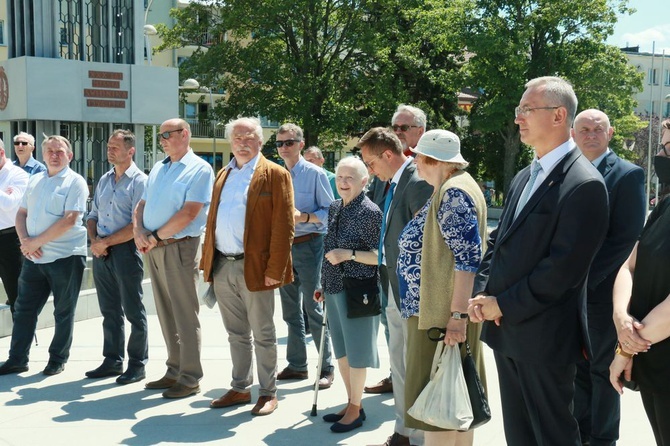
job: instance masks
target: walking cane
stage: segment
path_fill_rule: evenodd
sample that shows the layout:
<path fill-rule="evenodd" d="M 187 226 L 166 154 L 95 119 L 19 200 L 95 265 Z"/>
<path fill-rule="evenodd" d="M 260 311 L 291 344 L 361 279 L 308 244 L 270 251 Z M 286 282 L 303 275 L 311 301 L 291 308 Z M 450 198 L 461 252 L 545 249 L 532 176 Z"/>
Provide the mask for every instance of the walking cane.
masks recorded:
<path fill-rule="evenodd" d="M 327 308 L 324 300 L 323 310 L 322 329 L 319 350 L 319 354 L 317 370 L 317 377 L 314 386 L 314 394 L 313 403 L 310 415 L 315 417 L 317 414 L 317 402 L 319 387 L 319 382 L 321 374 L 322 368 L 322 362 L 324 351 L 324 343 L 326 335 L 327 315 Z"/>

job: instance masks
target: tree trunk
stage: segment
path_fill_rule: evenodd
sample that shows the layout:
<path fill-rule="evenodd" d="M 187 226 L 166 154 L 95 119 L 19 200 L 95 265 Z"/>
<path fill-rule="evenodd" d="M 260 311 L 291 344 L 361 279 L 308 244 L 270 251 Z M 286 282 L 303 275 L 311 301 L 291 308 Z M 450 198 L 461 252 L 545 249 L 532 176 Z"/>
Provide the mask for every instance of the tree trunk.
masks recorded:
<path fill-rule="evenodd" d="M 513 179 L 517 172 L 517 161 L 521 145 L 518 128 L 513 122 L 510 122 L 502 133 L 502 135 L 504 142 L 504 149 L 503 172 L 504 176 L 503 193 L 506 194 Z"/>

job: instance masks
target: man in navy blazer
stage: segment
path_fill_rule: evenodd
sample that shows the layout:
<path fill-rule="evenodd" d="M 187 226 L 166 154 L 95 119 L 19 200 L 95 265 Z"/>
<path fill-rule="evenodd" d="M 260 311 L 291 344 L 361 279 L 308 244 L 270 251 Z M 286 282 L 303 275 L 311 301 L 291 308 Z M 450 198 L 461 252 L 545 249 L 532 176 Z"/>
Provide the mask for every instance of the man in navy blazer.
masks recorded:
<path fill-rule="evenodd" d="M 608 223 L 607 191 L 601 175 L 577 149 L 569 134 L 577 106 L 577 99 L 570 84 L 558 77 L 543 77 L 529 81 L 515 114 L 522 142 L 533 147 L 536 156 L 531 166 L 524 169 L 513 178 L 498 228 L 491 234 L 488 250 L 478 271 L 468 312 L 473 322 L 485 321 L 481 337 L 494 351 L 500 384 L 504 426 L 507 444 L 518 446 L 581 446 L 578 424 L 571 412 L 574 392 L 575 364 L 590 351 L 586 317 L 586 297 L 587 275 L 591 263 L 604 238 Z"/>
<path fill-rule="evenodd" d="M 381 239 L 383 244 L 382 261 L 380 265 L 380 278 L 383 292 L 388 296 L 386 314 L 389 333 L 389 351 L 391 370 L 393 378 L 393 390 L 395 405 L 395 425 L 393 435 L 388 438 L 383 446 L 403 446 L 423 444 L 423 437 L 420 431 L 404 428 L 405 401 L 404 397 L 406 328 L 407 321 L 400 317 L 399 286 L 396 271 L 397 259 L 399 254 L 398 237 L 405 226 L 423 206 L 431 195 L 434 188 L 418 177 L 412 158 L 404 156 L 402 143 L 396 134 L 388 128 L 378 127 L 370 130 L 362 137 L 358 144 L 361 149 L 361 155 L 370 173 L 375 175 L 379 180 L 371 198 L 384 212 L 387 193 L 393 192 L 388 210 L 385 214 L 386 222 L 382 229 Z M 386 192 L 384 186 L 388 181 L 390 189 Z"/>
<path fill-rule="evenodd" d="M 579 424 L 582 442 L 595 446 L 614 446 L 619 436 L 620 397 L 609 381 L 609 366 L 614 356 L 617 334 L 612 318 L 613 310 L 613 285 L 619 269 L 630 253 L 643 227 L 646 212 L 643 169 L 619 157 L 607 147 L 614 131 L 606 114 L 599 110 L 589 109 L 576 116 L 572 131 L 572 136 L 581 152 L 602 173 L 609 195 L 609 225 L 605 239 L 590 268 L 587 286 L 587 310 L 589 335 L 593 354 L 590 359 L 578 362 L 575 383 L 574 414 Z"/>

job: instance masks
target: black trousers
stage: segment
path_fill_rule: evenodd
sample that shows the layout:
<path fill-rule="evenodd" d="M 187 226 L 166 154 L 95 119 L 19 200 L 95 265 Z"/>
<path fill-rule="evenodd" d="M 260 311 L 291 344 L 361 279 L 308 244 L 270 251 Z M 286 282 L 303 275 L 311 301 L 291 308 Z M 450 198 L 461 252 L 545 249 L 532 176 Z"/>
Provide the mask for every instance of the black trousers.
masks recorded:
<path fill-rule="evenodd" d="M 23 258 L 20 249 L 20 243 L 16 231 L 0 234 L 0 278 L 2 281 L 12 313 L 14 310 L 14 306 L 18 293 L 18 281 L 21 270 Z"/>
<path fill-rule="evenodd" d="M 589 337 L 591 341 L 593 356 L 589 361 L 584 360 L 578 363 L 575 382 L 574 415 L 578 422 L 582 441 L 588 440 L 591 446 L 614 446 L 619 437 L 620 411 L 620 396 L 614 389 L 609 380 L 609 366 L 613 360 L 615 347 L 617 340 L 616 330 L 612 318 L 612 303 L 607 304 L 588 304 Z"/>
<path fill-rule="evenodd" d="M 645 410 L 655 436 L 657 446 L 670 446 L 670 396 L 667 392 L 662 394 L 654 393 L 642 388 L 640 392 Z"/>
<path fill-rule="evenodd" d="M 581 446 L 578 424 L 572 414 L 571 408 L 574 394 L 575 365 L 557 366 L 522 362 L 495 352 L 495 357 L 499 379 L 506 444 L 516 446 Z"/>

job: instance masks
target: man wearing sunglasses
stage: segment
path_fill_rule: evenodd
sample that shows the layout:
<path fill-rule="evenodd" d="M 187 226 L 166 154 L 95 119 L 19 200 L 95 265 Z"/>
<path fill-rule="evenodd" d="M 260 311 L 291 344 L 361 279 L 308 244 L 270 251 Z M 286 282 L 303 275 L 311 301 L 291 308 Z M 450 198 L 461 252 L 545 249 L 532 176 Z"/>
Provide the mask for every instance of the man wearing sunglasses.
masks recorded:
<path fill-rule="evenodd" d="M 35 159 L 33 155 L 35 139 L 32 135 L 25 132 L 21 132 L 15 136 L 13 140 L 14 144 L 14 151 L 17 157 L 13 164 L 20 167 L 30 175 L 33 175 L 46 170 L 46 166 Z"/>
<path fill-rule="evenodd" d="M 15 218 L 24 193 L 27 187 L 29 175 L 20 168 L 11 163 L 6 156 L 4 144 L 0 139 L 0 277 L 8 299 L 6 304 L 10 306 L 10 311 L 14 313 L 14 305 L 18 291 L 18 280 L 21 268 L 22 256 L 19 247 L 19 241 L 15 226 Z"/>
<path fill-rule="evenodd" d="M 408 149 L 414 148 L 425 131 L 426 125 L 426 114 L 419 108 L 404 104 L 400 104 L 396 110 L 392 118 L 392 128 L 396 135 L 400 139 L 404 152 L 405 156 L 411 156 L 412 152 Z"/>
<path fill-rule="evenodd" d="M 166 373 L 161 379 L 146 383 L 146 389 L 166 389 L 163 398 L 183 398 L 200 392 L 199 382 L 203 375 L 200 357 L 200 326 L 198 315 L 200 306 L 197 293 L 198 271 L 200 256 L 200 236 L 204 230 L 213 187 L 213 171 L 210 165 L 196 155 L 190 147 L 191 130 L 189 124 L 181 118 L 166 120 L 160 127 L 160 142 L 168 158 L 156 163 L 150 173 L 143 196 L 135 210 L 133 222 L 135 243 L 140 251 L 147 254 L 146 261 L 152 280 L 152 286 L 157 312 L 166 344 L 168 356 Z"/>
<path fill-rule="evenodd" d="M 326 336 L 324 348 L 319 388 L 330 388 L 334 377 L 329 332 L 322 329 L 323 313 L 321 305 L 313 300 L 314 290 L 320 287 L 323 252 L 323 237 L 327 230 L 326 226 L 329 207 L 334 198 L 328 178 L 322 169 L 306 161 L 300 154 L 304 146 L 303 133 L 301 127 L 287 122 L 278 129 L 276 143 L 279 156 L 284 160 L 286 167 L 291 174 L 294 191 L 294 201 L 295 237 L 293 241 L 292 254 L 294 277 L 293 282 L 280 288 L 283 317 L 288 326 L 287 355 L 288 366 L 278 374 L 277 380 L 308 379 L 305 324 L 303 317 L 303 303 L 306 310 L 314 343 L 318 347 L 322 336 Z"/>

